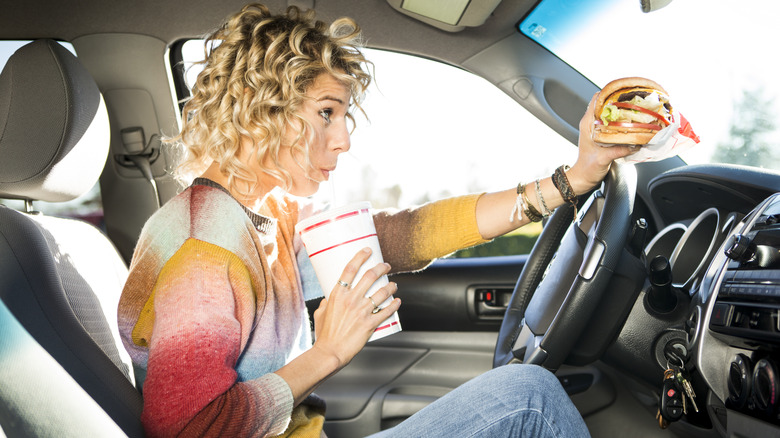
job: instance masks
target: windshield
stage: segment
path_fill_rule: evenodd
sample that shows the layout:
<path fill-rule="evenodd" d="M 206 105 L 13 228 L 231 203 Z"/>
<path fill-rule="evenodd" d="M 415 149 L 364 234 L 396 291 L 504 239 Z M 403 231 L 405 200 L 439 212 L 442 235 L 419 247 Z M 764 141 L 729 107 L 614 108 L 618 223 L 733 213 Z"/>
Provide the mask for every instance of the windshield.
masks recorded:
<path fill-rule="evenodd" d="M 780 83 L 777 78 L 775 42 L 780 41 L 780 28 L 777 24 L 780 3 L 775 0 L 763 0 L 714 2 L 710 0 L 677 0 L 654 12 L 643 13 L 638 0 L 542 0 L 532 12 L 521 21 L 518 30 L 555 54 L 600 87 L 617 78 L 631 76 L 647 77 L 661 84 L 669 94 L 675 106 L 690 122 L 702 142 L 682 155 L 688 163 L 721 162 L 780 169 L 780 141 L 777 112 Z"/>

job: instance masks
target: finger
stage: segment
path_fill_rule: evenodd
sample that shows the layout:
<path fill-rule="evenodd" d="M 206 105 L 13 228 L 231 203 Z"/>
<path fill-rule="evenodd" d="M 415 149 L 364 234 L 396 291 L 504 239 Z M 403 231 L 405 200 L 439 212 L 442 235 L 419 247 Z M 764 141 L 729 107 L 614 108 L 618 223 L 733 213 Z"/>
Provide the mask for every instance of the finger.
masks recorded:
<path fill-rule="evenodd" d="M 371 315 L 377 319 L 375 321 L 377 325 L 394 314 L 400 308 L 401 302 L 400 298 L 394 298 L 386 307 L 382 308 L 375 314 Z"/>
<path fill-rule="evenodd" d="M 377 313 L 381 308 L 381 304 L 385 301 L 380 301 L 377 296 L 377 298 L 376 302 L 374 299 L 377 294 L 373 294 L 375 295 L 367 298 L 370 304 L 370 312 L 373 313 Z"/>
<path fill-rule="evenodd" d="M 617 151 L 618 157 L 619 158 L 625 157 L 629 155 L 633 154 L 637 152 L 641 149 L 641 146 L 637 145 L 628 145 L 630 146 L 626 146 L 623 150 Z"/>
<path fill-rule="evenodd" d="M 371 254 L 371 249 L 367 247 L 357 253 L 348 263 L 342 273 L 335 287 L 341 287 L 349 290 L 354 284 L 355 277 L 363 263 L 367 261 Z"/>
<path fill-rule="evenodd" d="M 393 282 L 389 282 L 388 284 L 377 290 L 374 294 L 367 298 L 371 306 L 372 313 L 377 307 L 382 307 L 385 303 L 393 294 L 397 292 L 397 283 Z"/>
<path fill-rule="evenodd" d="M 595 93 L 591 98 L 589 102 L 585 112 L 580 122 L 579 129 L 581 134 L 585 136 L 590 139 L 592 135 L 593 126 L 595 121 L 598 117 L 595 113 L 596 102 L 598 97 L 599 93 Z"/>
<path fill-rule="evenodd" d="M 637 152 L 641 147 L 640 145 L 608 145 L 601 148 L 605 150 L 605 155 L 609 160 L 613 160 L 627 156 Z"/>
<path fill-rule="evenodd" d="M 381 277 L 389 272 L 391 268 L 388 263 L 380 263 L 375 266 L 367 270 L 359 280 L 353 286 L 364 293 Z"/>
<path fill-rule="evenodd" d="M 326 311 L 327 309 L 328 300 L 324 297 L 320 302 L 319 306 L 315 310 L 313 313 L 314 323 L 315 321 L 315 327 L 319 327 L 320 326 L 319 322 L 322 317 Z"/>
<path fill-rule="evenodd" d="M 584 125 L 590 127 L 594 119 L 595 103 L 598 92 L 592 96 L 592 97 L 588 104 L 585 112 L 581 120 L 580 127 L 581 131 L 583 129 Z"/>

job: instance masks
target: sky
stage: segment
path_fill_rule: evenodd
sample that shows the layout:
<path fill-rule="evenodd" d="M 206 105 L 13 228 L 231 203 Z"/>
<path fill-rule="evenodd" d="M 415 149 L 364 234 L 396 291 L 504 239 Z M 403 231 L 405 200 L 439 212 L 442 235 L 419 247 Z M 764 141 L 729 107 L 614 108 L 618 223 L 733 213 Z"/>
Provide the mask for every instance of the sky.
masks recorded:
<path fill-rule="evenodd" d="M 576 43 L 560 50 L 566 54 L 562 57 L 572 65 L 581 66 L 580 71 L 600 86 L 615 78 L 630 76 L 642 76 L 653 79 L 666 89 L 678 110 L 690 121 L 695 131 L 702 139 L 702 143 L 683 156 L 690 162 L 707 162 L 717 143 L 727 139 L 734 101 L 740 98 L 744 89 L 760 89 L 763 95 L 775 99 L 780 98 L 780 84 L 777 80 L 780 66 L 774 45 L 780 42 L 780 27 L 777 22 L 780 12 L 780 2 L 773 0 L 675 0 L 660 10 L 647 14 L 640 12 L 638 1 L 610 0 L 614 5 L 604 10 L 600 23 L 586 27 Z M 771 115 L 780 124 L 776 116 L 780 101 Z"/>

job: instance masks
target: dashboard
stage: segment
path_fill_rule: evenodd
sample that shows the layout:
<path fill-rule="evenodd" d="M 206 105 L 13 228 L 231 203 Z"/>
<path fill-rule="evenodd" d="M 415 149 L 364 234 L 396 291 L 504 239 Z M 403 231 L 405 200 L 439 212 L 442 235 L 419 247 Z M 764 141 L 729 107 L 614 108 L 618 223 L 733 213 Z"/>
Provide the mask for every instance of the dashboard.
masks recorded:
<path fill-rule="evenodd" d="M 780 192 L 780 175 L 772 171 L 731 166 L 690 166 L 661 175 L 651 182 L 649 191 L 659 217 L 669 224 L 653 236 L 644 249 L 648 265 L 659 256 L 668 261 L 671 269 L 671 288 L 682 303 L 664 317 L 655 304 L 656 320 L 667 324 L 652 341 L 657 368 L 668 364 L 670 348 L 688 359 L 686 365 L 694 385 L 701 413 L 686 416 L 687 426 L 714 431 L 721 436 L 780 436 L 780 282 Z M 650 269 L 651 285 L 645 294 L 645 310 L 652 315 L 653 273 Z"/>
<path fill-rule="evenodd" d="M 780 405 L 778 401 L 780 352 L 780 238 L 780 193 L 770 196 L 730 230 L 711 263 L 703 282 L 696 307 L 703 316 L 691 341 L 696 347 L 696 361 L 702 376 L 712 392 L 707 406 L 726 436 L 737 434 L 748 436 L 780 436 Z"/>

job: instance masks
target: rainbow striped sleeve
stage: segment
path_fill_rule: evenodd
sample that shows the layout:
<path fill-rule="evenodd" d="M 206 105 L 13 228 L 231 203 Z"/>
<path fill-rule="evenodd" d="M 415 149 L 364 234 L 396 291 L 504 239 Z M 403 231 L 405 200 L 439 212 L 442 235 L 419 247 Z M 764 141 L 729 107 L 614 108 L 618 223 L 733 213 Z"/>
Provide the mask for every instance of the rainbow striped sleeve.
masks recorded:
<path fill-rule="evenodd" d="M 277 375 L 270 373 L 251 381 L 237 382 L 236 363 L 249 338 L 254 320 L 256 290 L 245 265 L 236 255 L 216 245 L 190 238 L 180 248 L 164 265 L 132 331 L 132 342 L 138 346 L 148 346 L 147 376 L 144 385 L 144 408 L 142 419 L 148 436 L 248 436 L 263 432 L 282 433 L 289 422 L 293 401 L 289 386 Z"/>

